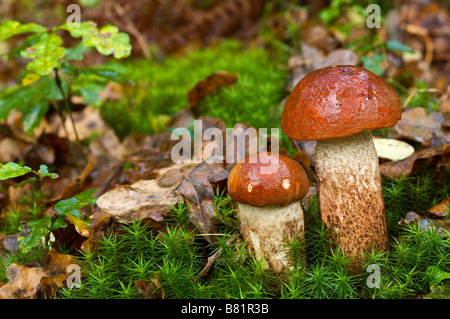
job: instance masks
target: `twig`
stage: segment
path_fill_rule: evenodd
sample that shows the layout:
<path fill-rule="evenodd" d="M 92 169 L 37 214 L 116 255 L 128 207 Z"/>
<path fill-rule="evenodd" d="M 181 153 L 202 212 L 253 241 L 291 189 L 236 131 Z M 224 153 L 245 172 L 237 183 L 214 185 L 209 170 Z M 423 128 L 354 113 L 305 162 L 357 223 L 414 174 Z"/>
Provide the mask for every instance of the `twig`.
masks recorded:
<path fill-rule="evenodd" d="M 81 148 L 81 144 L 77 131 L 70 107 L 69 103 L 68 102 L 68 97 L 65 93 L 62 87 L 62 83 L 57 69 L 54 69 L 55 77 L 55 81 L 60 92 L 63 98 L 64 104 L 72 125 L 76 140 L 77 144 L 80 149 L 80 153 L 83 159 L 85 165 L 87 165 L 87 159 L 84 153 Z M 69 139 L 68 133 L 66 128 L 65 128 L 65 132 L 67 136 L 67 139 Z M 64 127 L 65 127 L 65 118 L 62 118 L 63 123 L 62 123 Z"/>
<path fill-rule="evenodd" d="M 131 19 L 127 15 L 126 17 L 126 12 L 124 8 L 118 3 L 114 3 L 112 6 L 115 11 L 120 17 L 120 18 L 124 20 L 126 25 L 124 28 L 126 29 L 135 37 L 138 44 L 141 49 L 144 56 L 148 59 L 152 59 L 151 53 L 147 44 L 144 38 L 137 28 Z M 121 25 L 122 23 L 111 14 L 108 14 L 109 10 L 106 11 L 108 17 L 112 20 L 115 25 Z"/>
<path fill-rule="evenodd" d="M 438 89 L 434 88 L 420 89 L 414 88 L 405 100 L 403 104 L 403 108 L 406 108 L 409 103 L 414 96 L 418 93 L 430 92 L 435 93 L 443 93 Z"/>

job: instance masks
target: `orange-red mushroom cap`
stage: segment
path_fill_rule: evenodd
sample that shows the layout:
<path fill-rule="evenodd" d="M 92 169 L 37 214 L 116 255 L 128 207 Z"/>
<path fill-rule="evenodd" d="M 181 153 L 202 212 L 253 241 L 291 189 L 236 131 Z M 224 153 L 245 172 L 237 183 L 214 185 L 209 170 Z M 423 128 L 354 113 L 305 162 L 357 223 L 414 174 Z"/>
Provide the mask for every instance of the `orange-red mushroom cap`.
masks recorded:
<path fill-rule="evenodd" d="M 317 140 L 351 136 L 366 130 L 373 130 L 393 126 L 400 120 L 402 112 L 402 104 L 394 90 L 378 76 L 366 69 L 356 66 L 338 65 L 318 69 L 308 74 L 300 80 L 287 100 L 281 119 L 281 127 L 283 132 L 291 138 L 299 140 Z"/>
<path fill-rule="evenodd" d="M 261 153 L 248 156 L 243 161 L 236 164 L 230 173 L 228 179 L 228 192 L 233 199 L 240 203 L 258 207 L 275 206 L 282 206 L 287 205 L 304 197 L 307 193 L 309 189 L 309 183 L 307 175 L 304 169 L 295 161 L 281 154 L 276 155 L 269 153 Z M 270 169 L 271 173 L 269 174 L 262 168 L 273 168 L 277 169 Z"/>

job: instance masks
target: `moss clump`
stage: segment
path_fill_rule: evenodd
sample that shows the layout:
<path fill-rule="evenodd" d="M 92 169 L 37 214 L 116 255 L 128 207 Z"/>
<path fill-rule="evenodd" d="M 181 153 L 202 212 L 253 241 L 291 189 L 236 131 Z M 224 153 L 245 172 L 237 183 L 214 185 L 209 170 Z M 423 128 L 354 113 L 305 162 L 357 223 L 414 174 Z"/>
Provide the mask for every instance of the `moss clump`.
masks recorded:
<path fill-rule="evenodd" d="M 131 61 L 119 66 L 124 74 L 124 78 L 131 81 L 133 85 L 126 88 L 124 96 L 120 101 L 105 103 L 102 107 L 102 114 L 107 121 L 122 138 L 130 133 L 153 134 L 165 129 L 164 125 L 175 113 L 188 105 L 186 93 L 200 81 L 217 71 L 226 71 L 236 74 L 238 79 L 234 85 L 223 89 L 202 101 L 199 107 L 201 114 L 217 117 L 223 119 L 228 127 L 233 127 L 236 122 L 245 122 L 257 128 L 279 128 L 282 109 L 279 105 L 285 94 L 284 86 L 286 79 L 286 71 L 279 67 L 280 63 L 265 50 L 261 48 L 244 48 L 237 41 L 227 40 L 219 43 L 216 47 L 194 51 L 182 58 L 172 57 L 164 59 L 161 63 L 151 62 L 147 60 Z"/>

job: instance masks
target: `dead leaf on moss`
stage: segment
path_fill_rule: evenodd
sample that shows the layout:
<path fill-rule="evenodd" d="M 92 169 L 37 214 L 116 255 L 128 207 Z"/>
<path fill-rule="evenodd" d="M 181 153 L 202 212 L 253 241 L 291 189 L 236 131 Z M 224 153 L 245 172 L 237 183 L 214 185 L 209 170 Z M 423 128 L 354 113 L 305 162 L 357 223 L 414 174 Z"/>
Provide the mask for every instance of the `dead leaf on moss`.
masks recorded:
<path fill-rule="evenodd" d="M 41 278 L 47 274 L 44 268 L 34 267 L 31 268 L 13 263 L 6 269 L 5 274 L 9 282 L 0 288 L 0 299 L 38 299 L 39 297 L 38 293 L 36 288 L 39 283 Z"/>
<path fill-rule="evenodd" d="M 438 217 L 444 217 L 448 215 L 450 204 L 450 197 L 448 197 L 446 198 L 434 206 L 428 209 L 427 208 L 427 213 L 433 214 L 434 215 Z"/>
<path fill-rule="evenodd" d="M 410 175 L 414 167 L 419 160 L 435 160 L 440 157 L 448 156 L 450 152 L 450 144 L 444 144 L 446 145 L 437 146 L 424 149 L 417 151 L 411 156 L 403 160 L 399 161 L 384 163 L 380 165 L 380 170 L 381 174 L 387 178 L 398 178 L 402 176 L 406 177 Z"/>
<path fill-rule="evenodd" d="M 99 197 L 96 203 L 101 210 L 114 216 L 121 223 L 129 223 L 133 221 L 150 218 L 156 221 L 162 221 L 166 212 L 169 211 L 171 206 L 183 201 L 183 197 L 178 193 L 174 192 L 178 184 L 173 187 L 161 187 L 157 180 L 144 180 L 130 185 L 126 185 L 115 188 L 107 192 L 103 195 Z"/>
<path fill-rule="evenodd" d="M 47 255 L 44 268 L 37 263 L 33 263 L 28 265 L 19 265 L 14 263 L 9 266 L 5 273 L 9 282 L 0 287 L 0 299 L 38 299 L 44 297 L 48 298 L 55 297 L 56 289 L 65 285 L 65 281 L 70 274 L 67 267 L 77 263 L 75 256 L 62 254 L 53 249 Z"/>
<path fill-rule="evenodd" d="M 219 164 L 208 164 L 204 162 L 189 164 L 176 164 L 160 170 L 158 178 L 153 180 L 143 180 L 130 185 L 121 186 L 107 192 L 99 198 L 96 203 L 101 210 L 114 216 L 121 223 L 129 223 L 136 220 L 151 219 L 158 222 L 163 221 L 164 215 L 179 203 L 186 202 L 189 206 L 190 217 L 193 223 L 206 238 L 210 242 L 208 234 L 215 233 L 215 214 L 212 205 L 214 197 L 214 191 L 211 183 L 227 180 L 228 172 Z"/>
<path fill-rule="evenodd" d="M 104 236 L 108 236 L 116 230 L 116 220 L 113 215 L 100 211 L 95 213 L 94 212 L 90 226 L 89 231 L 90 229 L 90 235 L 88 239 L 83 241 L 81 245 L 81 251 L 87 252 L 88 250 L 93 251 L 93 250 L 98 239 Z"/>
<path fill-rule="evenodd" d="M 197 83 L 194 88 L 187 93 L 187 97 L 189 102 L 189 107 L 192 108 L 196 106 L 200 101 L 209 96 L 217 92 L 221 88 L 229 86 L 233 84 L 237 81 L 237 75 L 226 71 L 220 71 L 210 75 L 204 80 Z"/>
<path fill-rule="evenodd" d="M 141 279 L 134 282 L 136 288 L 137 290 L 145 295 L 144 299 L 164 299 L 165 297 L 164 289 L 162 287 L 157 277 L 155 276 L 149 281 L 143 280 Z"/>

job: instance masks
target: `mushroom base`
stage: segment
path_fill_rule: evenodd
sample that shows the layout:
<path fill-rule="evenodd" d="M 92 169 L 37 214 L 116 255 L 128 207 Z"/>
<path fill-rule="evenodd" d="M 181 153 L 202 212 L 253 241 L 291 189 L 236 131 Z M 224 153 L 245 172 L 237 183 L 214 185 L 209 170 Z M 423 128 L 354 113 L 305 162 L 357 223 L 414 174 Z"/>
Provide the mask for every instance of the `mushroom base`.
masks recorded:
<path fill-rule="evenodd" d="M 273 206 L 265 207 L 257 207 L 244 204 L 238 203 L 237 207 L 241 225 L 241 232 L 244 239 L 249 247 L 255 254 L 257 259 L 262 259 L 269 264 L 269 266 L 277 272 L 281 272 L 289 268 L 288 252 L 286 250 L 286 239 L 293 241 L 294 238 L 300 238 L 304 236 L 304 219 L 301 201 L 296 201 L 285 206 L 277 207 Z"/>
<path fill-rule="evenodd" d="M 364 131 L 359 134 L 350 137 L 322 140 L 317 142 L 316 151 L 316 171 L 318 182 L 318 197 L 321 219 L 325 226 L 329 228 L 332 234 L 331 240 L 340 247 L 346 255 L 357 261 L 362 259 L 364 251 L 370 251 L 372 248 L 379 251 L 388 247 L 387 227 L 382 194 L 381 179 L 377 154 L 369 131 Z"/>

